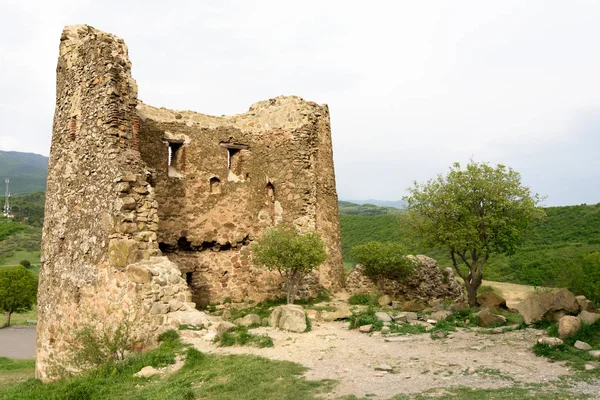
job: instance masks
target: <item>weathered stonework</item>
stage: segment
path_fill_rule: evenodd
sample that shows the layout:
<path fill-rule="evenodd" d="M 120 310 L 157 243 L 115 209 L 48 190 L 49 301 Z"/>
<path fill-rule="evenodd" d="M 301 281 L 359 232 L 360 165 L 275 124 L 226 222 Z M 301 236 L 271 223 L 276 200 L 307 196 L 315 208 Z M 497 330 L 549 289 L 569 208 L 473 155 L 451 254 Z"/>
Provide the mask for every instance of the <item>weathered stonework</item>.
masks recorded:
<path fill-rule="evenodd" d="M 456 301 L 463 298 L 463 290 L 461 286 L 455 279 L 453 271 L 450 267 L 443 270 L 439 269 L 435 260 L 429 257 L 422 255 L 413 256 L 417 263 L 411 275 L 402 281 L 386 280 L 383 285 L 383 293 L 391 295 L 396 299 L 407 300 L 417 300 L 425 302 L 434 299 L 443 299 Z M 345 289 L 352 294 L 372 293 L 376 291 L 380 290 L 364 272 L 364 266 L 357 264 L 346 279 Z"/>
<path fill-rule="evenodd" d="M 152 344 L 160 331 L 182 319 L 181 314 L 194 312 L 194 304 L 205 305 L 231 297 L 234 301 L 251 300 L 258 301 L 281 294 L 281 278 L 252 263 L 252 244 L 268 227 L 287 223 L 302 232 L 318 231 L 328 247 L 329 258 L 304 285 L 302 294 L 314 294 L 320 285 L 336 291 L 343 281 L 338 214 L 328 108 L 296 97 L 279 97 L 254 104 L 246 114 L 224 117 L 213 117 L 189 111 L 174 111 L 148 106 L 137 100 L 137 86 L 131 75 L 131 66 L 123 40 L 85 25 L 67 26 L 62 34 L 57 71 L 57 98 L 49 165 L 38 304 L 37 374 L 45 380 L 51 367 L 65 362 L 64 354 L 73 333 L 86 323 L 114 324 L 125 318 L 132 319 L 139 348 Z"/>

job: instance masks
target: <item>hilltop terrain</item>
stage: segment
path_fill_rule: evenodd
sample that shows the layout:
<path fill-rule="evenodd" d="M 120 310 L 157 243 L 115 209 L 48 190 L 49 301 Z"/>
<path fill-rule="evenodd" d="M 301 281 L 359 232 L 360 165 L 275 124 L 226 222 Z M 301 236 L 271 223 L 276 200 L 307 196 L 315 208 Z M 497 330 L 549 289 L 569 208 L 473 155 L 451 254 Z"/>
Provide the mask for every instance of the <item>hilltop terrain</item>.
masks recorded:
<path fill-rule="evenodd" d="M 45 191 L 47 170 L 48 166 L 48 158 L 39 154 L 8 151 L 0 151 L 0 175 L 1 183 L 4 184 L 4 179 L 10 179 L 10 190 L 13 195 Z M 4 195 L 4 187 L 0 192 Z"/>

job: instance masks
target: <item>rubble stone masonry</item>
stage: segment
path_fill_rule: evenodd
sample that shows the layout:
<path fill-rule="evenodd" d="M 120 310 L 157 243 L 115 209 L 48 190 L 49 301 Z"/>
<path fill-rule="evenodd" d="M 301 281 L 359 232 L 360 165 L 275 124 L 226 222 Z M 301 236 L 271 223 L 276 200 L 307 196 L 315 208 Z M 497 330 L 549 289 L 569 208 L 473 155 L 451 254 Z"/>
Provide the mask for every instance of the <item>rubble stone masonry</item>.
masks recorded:
<path fill-rule="evenodd" d="M 301 232 L 317 231 L 325 242 L 330 257 L 302 288 L 302 295 L 314 295 L 320 286 L 336 291 L 344 282 L 328 107 L 294 97 L 279 97 L 253 104 L 245 115 L 214 117 L 188 111 L 175 111 L 148 106 L 137 99 L 137 84 L 131 76 L 127 48 L 122 39 L 85 25 L 67 26 L 62 33 L 57 71 L 57 94 L 47 186 L 38 304 L 37 377 L 50 380 L 52 368 L 67 364 L 66 354 L 75 332 L 90 323 L 101 330 L 129 320 L 139 349 L 151 345 L 168 324 L 170 315 L 230 298 L 235 301 L 258 300 L 281 295 L 281 278 L 252 263 L 252 243 L 267 229 L 279 224 L 294 226 Z"/>

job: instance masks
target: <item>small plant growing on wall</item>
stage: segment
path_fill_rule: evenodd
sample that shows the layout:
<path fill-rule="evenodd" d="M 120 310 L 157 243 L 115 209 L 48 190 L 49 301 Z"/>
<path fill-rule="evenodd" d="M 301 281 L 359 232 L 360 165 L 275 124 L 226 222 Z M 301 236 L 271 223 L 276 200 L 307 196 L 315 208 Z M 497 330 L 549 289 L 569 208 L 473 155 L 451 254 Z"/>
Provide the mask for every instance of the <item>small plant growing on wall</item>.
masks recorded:
<path fill-rule="evenodd" d="M 284 280 L 287 294 L 287 304 L 293 304 L 299 285 L 305 277 L 327 259 L 325 245 L 317 233 L 299 234 L 295 229 L 288 227 L 270 229 L 258 240 L 253 250 L 254 261 L 258 264 L 263 264 L 270 270 L 277 270 Z"/>

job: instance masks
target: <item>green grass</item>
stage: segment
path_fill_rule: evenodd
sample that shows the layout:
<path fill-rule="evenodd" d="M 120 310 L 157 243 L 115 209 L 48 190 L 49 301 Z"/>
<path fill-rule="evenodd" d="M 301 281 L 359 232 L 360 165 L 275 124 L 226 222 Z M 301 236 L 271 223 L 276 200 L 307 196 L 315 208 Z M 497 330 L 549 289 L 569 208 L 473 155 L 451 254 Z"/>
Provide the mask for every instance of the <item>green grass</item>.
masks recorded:
<path fill-rule="evenodd" d="M 26 320 L 37 320 L 37 308 L 35 305 L 31 311 L 24 313 L 13 313 L 11 317 L 11 326 L 16 325 L 29 325 Z M 5 314 L 1 314 L 0 320 L 3 326 L 5 319 Z"/>
<path fill-rule="evenodd" d="M 546 357 L 553 361 L 565 361 L 573 368 L 579 371 L 583 371 L 584 367 L 587 362 L 597 360 L 586 351 L 578 350 L 573 346 L 577 340 L 588 343 L 594 350 L 600 350 L 600 321 L 598 321 L 592 325 L 582 324 L 580 331 L 574 336 L 564 339 L 564 344 L 559 346 L 553 347 L 539 343 L 533 346 L 533 350 L 536 355 Z M 554 337 L 558 336 L 558 331 L 556 323 L 548 323 L 540 326 L 545 326 L 549 335 Z M 584 374 L 594 376 L 600 379 L 600 369 L 595 369 Z"/>
<path fill-rule="evenodd" d="M 4 258 L 0 266 L 15 266 L 20 265 L 21 260 L 28 260 L 33 266 L 37 266 L 37 271 L 39 271 L 40 258 L 41 254 L 40 250 L 36 250 L 32 251 L 28 250 L 18 250 L 8 257 Z M 29 269 L 33 271 L 33 268 L 29 268 Z"/>
<path fill-rule="evenodd" d="M 186 399 L 243 400 L 276 398 L 287 399 L 315 399 L 318 394 L 325 392 L 334 385 L 334 381 L 307 381 L 301 376 L 307 369 L 298 364 L 281 361 L 271 361 L 257 356 L 220 356 L 204 354 L 194 349 L 187 349 L 177 340 L 169 340 L 156 349 L 142 354 L 136 354 L 123 361 L 103 366 L 82 375 L 46 384 L 32 378 L 24 382 L 15 382 L 2 378 L 18 372 L 24 376 L 32 376 L 34 367 L 32 360 L 24 364 L 17 361 L 0 359 L 0 391 L 4 400 L 89 399 L 131 399 L 138 400 Z M 137 378 L 132 376 L 146 365 L 163 365 L 174 359 L 176 353 L 185 354 L 186 358 L 183 368 L 177 372 L 167 375 L 148 378 Z M 2 368 L 15 362 L 19 369 Z"/>
<path fill-rule="evenodd" d="M 29 360 L 9 359 L 4 357 L 0 357 L 0 394 L 2 391 L 2 387 L 12 384 L 23 382 L 34 377 L 35 360 Z"/>
<path fill-rule="evenodd" d="M 241 327 L 241 326 L 230 332 L 225 332 L 219 337 L 215 338 L 215 343 L 217 343 L 223 347 L 227 347 L 235 345 L 244 346 L 249 346 L 261 348 L 270 347 L 274 346 L 272 339 L 266 335 L 259 335 L 250 333 L 247 327 Z"/>

